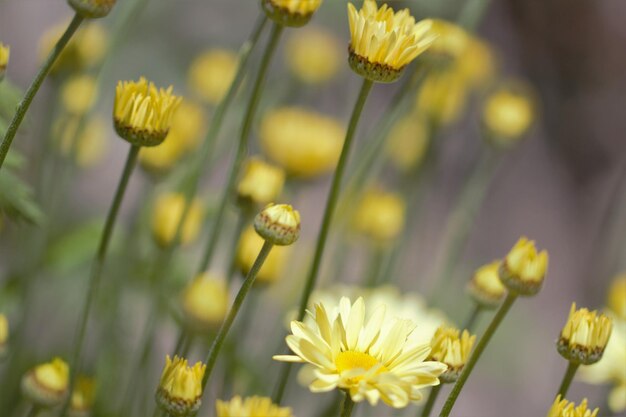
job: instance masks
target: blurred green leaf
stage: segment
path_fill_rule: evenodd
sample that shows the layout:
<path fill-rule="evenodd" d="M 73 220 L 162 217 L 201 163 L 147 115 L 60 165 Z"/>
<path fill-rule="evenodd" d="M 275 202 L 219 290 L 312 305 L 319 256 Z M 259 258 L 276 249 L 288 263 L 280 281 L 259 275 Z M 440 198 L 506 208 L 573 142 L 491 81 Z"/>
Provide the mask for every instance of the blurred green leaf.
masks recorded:
<path fill-rule="evenodd" d="M 24 221 L 34 224 L 41 224 L 44 215 L 39 206 L 35 200 L 32 188 L 15 174 L 15 171 L 20 169 L 24 163 L 24 159 L 18 152 L 13 151 L 8 154 L 2 170 L 0 172 L 0 211 L 13 220 Z"/>
<path fill-rule="evenodd" d="M 67 232 L 51 244 L 45 258 L 47 265 L 61 273 L 68 272 L 90 261 L 93 257 L 97 247 L 102 231 L 102 219 L 97 219 L 82 224 L 72 230 Z"/>

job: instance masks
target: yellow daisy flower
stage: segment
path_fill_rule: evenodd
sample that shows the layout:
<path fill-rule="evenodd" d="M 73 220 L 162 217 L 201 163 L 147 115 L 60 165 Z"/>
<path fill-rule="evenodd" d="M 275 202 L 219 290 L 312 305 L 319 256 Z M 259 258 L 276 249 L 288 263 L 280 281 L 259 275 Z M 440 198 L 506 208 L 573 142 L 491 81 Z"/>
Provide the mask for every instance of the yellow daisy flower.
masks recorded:
<path fill-rule="evenodd" d="M 593 410 L 588 409 L 587 398 L 583 399 L 579 406 L 576 406 L 576 404 L 565 399 L 561 399 L 561 395 L 558 395 L 548 413 L 546 417 L 596 417 L 599 411 L 599 407 L 592 411 Z"/>
<path fill-rule="evenodd" d="M 243 399 L 239 396 L 235 396 L 228 402 L 218 400 L 216 404 L 217 417 L 293 417 L 291 408 L 283 407 L 273 404 L 271 398 L 255 396 Z"/>

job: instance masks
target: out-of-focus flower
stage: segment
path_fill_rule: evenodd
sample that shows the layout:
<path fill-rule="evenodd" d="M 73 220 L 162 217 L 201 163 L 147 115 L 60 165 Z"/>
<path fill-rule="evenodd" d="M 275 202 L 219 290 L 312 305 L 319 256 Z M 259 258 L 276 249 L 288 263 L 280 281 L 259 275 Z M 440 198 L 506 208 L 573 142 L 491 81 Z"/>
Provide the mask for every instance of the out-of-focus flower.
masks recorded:
<path fill-rule="evenodd" d="M 419 401 L 422 397 L 421 389 L 439 384 L 438 376 L 445 371 L 446 366 L 440 362 L 425 361 L 430 352 L 429 344 L 417 345 L 408 342 L 410 334 L 416 326 L 412 321 L 387 317 L 384 306 L 377 308 L 366 322 L 364 301 L 361 297 L 351 304 L 349 299 L 344 297 L 340 301 L 338 314 L 332 315 L 323 304 L 316 304 L 313 314 L 314 321 L 310 323 L 293 321 L 291 325 L 292 333 L 286 339 L 288 345 L 295 355 L 278 355 L 273 358 L 282 361 L 303 363 L 316 368 L 313 372 L 316 378 L 309 387 L 314 392 L 325 392 L 338 388 L 346 391 L 356 403 L 365 400 L 374 406 L 381 399 L 387 404 L 396 408 L 406 407 L 411 401 Z"/>
<path fill-rule="evenodd" d="M 68 43 L 55 63 L 51 71 L 52 74 L 62 71 L 78 71 L 97 66 L 102 60 L 107 50 L 108 45 L 107 34 L 103 26 L 97 23 L 88 23 L 79 28 L 72 38 Z M 39 56 L 41 61 L 44 61 L 48 56 L 57 42 L 61 37 L 67 26 L 67 23 L 61 23 L 53 27 L 44 33 L 40 41 L 39 48 Z"/>
<path fill-rule="evenodd" d="M 588 409 L 588 403 L 585 397 L 578 407 L 574 402 L 570 402 L 566 399 L 561 399 L 561 395 L 558 395 L 555 400 L 546 417 L 597 417 L 600 408 L 597 408 L 592 411 Z"/>
<path fill-rule="evenodd" d="M 488 138 L 491 142 L 499 146 L 508 146 L 515 142 L 524 136 L 531 126 L 534 119 L 534 106 L 532 97 L 530 92 L 530 88 L 526 86 L 519 81 L 511 81 L 504 83 L 494 90 L 486 99 L 483 109 L 483 114 L 482 118 L 484 127 Z"/>
<path fill-rule="evenodd" d="M 171 125 L 172 117 L 181 102 L 181 98 L 173 95 L 171 86 L 166 90 L 157 88 L 153 83 L 150 83 L 142 76 L 138 82 L 126 81 L 117 84 L 114 108 L 114 125 L 119 136 L 136 146 L 156 146 L 163 142 L 167 135 Z"/>
<path fill-rule="evenodd" d="M 279 246 L 285 246 L 293 244 L 298 240 L 300 233 L 300 213 L 290 205 L 286 204 L 268 204 L 262 211 L 257 214 L 254 220 L 254 227 L 257 233 L 266 241 Z"/>
<path fill-rule="evenodd" d="M 0 82 L 3 79 L 9 62 L 10 56 L 10 47 L 0 42 Z"/>
<path fill-rule="evenodd" d="M 320 7 L 322 0 L 261 0 L 263 8 L 267 16 L 275 22 L 283 26 L 298 27 L 305 25 L 309 21 L 316 10 Z"/>
<path fill-rule="evenodd" d="M 465 81 L 458 71 L 447 69 L 429 74 L 422 84 L 417 94 L 416 101 L 415 112 L 424 115 L 434 126 L 444 126 L 449 125 L 457 121 L 465 108 L 467 97 L 467 86 Z"/>
<path fill-rule="evenodd" d="M 92 167 L 102 160 L 105 155 L 108 145 L 106 138 L 106 124 L 101 116 L 96 116 L 87 120 L 81 130 L 81 123 L 80 118 L 73 117 L 60 119 L 54 124 L 53 129 L 60 151 L 64 156 L 73 158 L 80 167 Z"/>
<path fill-rule="evenodd" d="M 463 53 L 456 61 L 456 70 L 460 73 L 470 87 L 477 89 L 481 89 L 485 87 L 489 81 L 493 79 L 496 72 L 496 59 L 490 45 L 484 41 L 476 37 L 470 36 Z"/>
<path fill-rule="evenodd" d="M 338 120 L 303 108 L 293 107 L 286 107 L 272 111 L 265 116 L 260 127 L 260 137 L 263 150 L 273 161 L 281 165 L 289 174 L 304 177 L 312 177 L 332 171 L 335 167 L 340 155 L 346 130 Z"/>
<path fill-rule="evenodd" d="M 401 195 L 394 193 L 373 189 L 364 193 L 354 215 L 354 226 L 356 231 L 378 242 L 388 242 L 398 236 L 405 223 L 405 217 L 406 205 Z"/>
<path fill-rule="evenodd" d="M 607 303 L 607 307 L 616 315 L 622 320 L 626 321 L 626 273 L 615 278 L 609 290 Z"/>
<path fill-rule="evenodd" d="M 499 273 L 501 262 L 498 260 L 478 268 L 469 282 L 466 288 L 468 293 L 478 305 L 484 308 L 490 309 L 494 309 L 499 306 L 506 294 L 506 289 L 500 280 Z"/>
<path fill-rule="evenodd" d="M 163 247 L 170 245 L 175 236 L 177 227 L 184 213 L 186 204 L 185 196 L 180 193 L 165 193 L 157 197 L 152 218 L 152 231 L 156 242 Z M 180 239 L 181 244 L 188 244 L 195 240 L 199 233 L 201 228 L 203 217 L 203 208 L 199 199 L 195 198 L 191 203 L 187 215 L 181 228 Z"/>
<path fill-rule="evenodd" d="M 172 360 L 168 354 L 157 392 L 156 397 L 157 404 L 165 411 L 170 414 L 179 417 L 184 417 L 192 415 L 198 410 L 201 404 L 202 390 L 202 381 L 206 367 L 203 363 L 199 362 L 192 366 L 189 366 L 187 360 L 176 356 Z"/>
<path fill-rule="evenodd" d="M 26 373 L 22 378 L 21 385 L 23 394 L 35 404 L 42 407 L 52 407 L 61 403 L 67 395 L 69 375 L 69 368 L 66 362 L 59 358 L 55 358 L 50 362 L 41 364 Z"/>
<path fill-rule="evenodd" d="M 548 263 L 548 254 L 545 250 L 538 252 L 535 246 L 535 243 L 522 236 L 506 256 L 504 260 L 501 264 L 499 273 L 501 281 L 508 290 L 518 295 L 527 296 L 535 295 L 541 288 L 547 271 Z"/>
<path fill-rule="evenodd" d="M 197 94 L 199 98 L 213 105 L 220 103 L 228 90 L 235 76 L 238 66 L 238 60 L 237 55 L 233 51 L 222 49 L 212 49 L 202 53 L 194 59 L 189 69 L 188 78 L 188 82 L 190 90 Z"/>
<path fill-rule="evenodd" d="M 560 354 L 570 362 L 588 365 L 596 362 L 601 359 L 612 331 L 612 320 L 607 316 L 596 311 L 590 311 L 586 308 L 576 309 L 576 304 L 573 302 L 568 319 L 560 334 L 559 340 L 557 342 L 557 349 Z"/>
<path fill-rule="evenodd" d="M 430 135 L 426 120 L 418 114 L 411 114 L 397 121 L 390 131 L 386 141 L 387 145 L 387 153 L 392 162 L 399 168 L 404 171 L 409 171 L 420 165 L 423 160 L 429 145 Z"/>
<path fill-rule="evenodd" d="M 108 15 L 114 6 L 117 0 L 68 0 L 68 2 L 75 11 L 84 18 L 93 19 L 104 17 Z"/>
<path fill-rule="evenodd" d="M 238 245 L 236 259 L 237 265 L 244 276 L 248 274 L 254 263 L 265 241 L 263 238 L 256 233 L 252 226 L 242 232 Z M 255 284 L 271 284 L 279 279 L 284 269 L 290 249 L 286 247 L 279 246 L 272 249 L 257 275 Z"/>
<path fill-rule="evenodd" d="M 348 2 L 348 13 L 351 37 L 349 52 L 349 62 L 352 69 L 358 74 L 365 78 L 378 82 L 393 82 L 399 78 L 405 66 L 426 50 L 437 37 L 431 30 L 432 26 L 432 20 L 424 20 L 416 23 L 407 8 L 395 13 L 386 3 L 379 8 L 374 0 L 365 0 L 362 7 L 359 11 L 352 4 Z"/>
<path fill-rule="evenodd" d="M 457 59 L 464 53 L 468 45 L 470 36 L 463 28 L 451 22 L 440 19 L 431 19 L 432 24 L 430 29 L 432 34 L 436 35 L 436 38 L 426 53 L 430 56 L 440 57 L 453 63 Z"/>
<path fill-rule="evenodd" d="M 458 378 L 468 360 L 477 336 L 471 335 L 466 329 L 461 333 L 458 329 L 444 325 L 438 328 L 430 344 L 432 349 L 428 360 L 438 361 L 447 365 L 447 370 L 438 377 L 442 383 L 454 383 Z"/>
<path fill-rule="evenodd" d="M 334 77 L 340 69 L 341 51 L 337 40 L 330 32 L 317 28 L 308 28 L 293 33 L 289 39 L 286 45 L 285 59 L 289 69 L 299 80 L 309 84 L 320 84 L 328 81 Z"/>
<path fill-rule="evenodd" d="M 95 400 L 95 390 L 96 386 L 95 381 L 93 378 L 82 376 L 77 377 L 76 385 L 72 393 L 69 413 L 69 417 L 89 417 Z"/>
<path fill-rule="evenodd" d="M 8 320 L 4 314 L 0 314 L 0 358 L 2 358 L 6 352 L 8 343 L 9 335 L 9 324 Z"/>
<path fill-rule="evenodd" d="M 78 116 L 83 115 L 92 109 L 97 97 L 98 93 L 96 80 L 91 75 L 78 75 L 70 78 L 65 82 L 61 88 L 61 101 L 66 112 Z"/>
<path fill-rule="evenodd" d="M 243 399 L 239 396 L 235 396 L 229 402 L 218 400 L 216 406 L 217 417 L 293 417 L 291 408 L 285 407 L 280 407 L 279 405 L 273 404 L 271 398 L 255 396 Z"/>
<path fill-rule="evenodd" d="M 217 328 L 221 323 L 225 317 L 229 306 L 229 297 L 228 288 L 223 278 L 208 273 L 204 273 L 191 281 L 183 291 L 181 297 L 182 309 L 188 325 L 194 330 L 199 331 L 204 331 Z"/>
<path fill-rule="evenodd" d="M 237 190 L 239 199 L 243 201 L 255 204 L 264 205 L 276 200 L 281 194 L 285 180 L 285 173 L 282 168 L 267 163 L 257 157 L 252 157 L 246 162 L 241 179 L 238 184 Z"/>
<path fill-rule="evenodd" d="M 205 131 L 207 124 L 202 106 L 190 100 L 183 100 L 180 105 L 174 113 L 171 122 L 170 133 L 175 131 L 186 150 L 192 150 L 196 148 L 200 139 Z"/>

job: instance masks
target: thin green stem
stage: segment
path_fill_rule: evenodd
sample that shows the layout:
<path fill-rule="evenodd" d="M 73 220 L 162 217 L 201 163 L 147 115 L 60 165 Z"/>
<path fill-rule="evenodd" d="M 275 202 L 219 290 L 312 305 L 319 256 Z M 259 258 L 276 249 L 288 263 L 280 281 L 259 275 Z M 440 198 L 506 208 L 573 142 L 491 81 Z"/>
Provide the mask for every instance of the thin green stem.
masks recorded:
<path fill-rule="evenodd" d="M 312 264 L 301 296 L 298 313 L 297 320 L 302 320 L 308 305 L 309 299 L 317 280 L 332 220 L 338 200 L 344 173 L 346 167 L 352 144 L 361 114 L 370 91 L 373 85 L 372 81 L 364 79 L 360 91 L 359 95 L 354 107 L 339 160 L 334 174 L 317 240 L 315 252 Z M 273 399 L 274 403 L 279 404 L 282 399 L 291 368 L 291 363 L 286 362 L 281 365 L 281 369 L 279 379 Z"/>
<path fill-rule="evenodd" d="M 462 8 L 457 20 L 460 25 L 471 31 L 475 30 L 489 5 L 490 0 L 466 0 L 466 5 Z"/>
<path fill-rule="evenodd" d="M 564 375 L 560 386 L 557 395 L 560 395 L 562 400 L 566 397 L 567 393 L 575 375 L 580 365 L 572 362 L 568 362 L 568 366 Z"/>
<path fill-rule="evenodd" d="M 385 261 L 387 252 L 383 246 L 376 245 L 370 249 L 370 260 L 367 273 L 367 279 L 365 283 L 366 286 L 371 288 L 376 286 L 379 283 L 381 271 L 383 270 L 383 265 Z"/>
<path fill-rule="evenodd" d="M 75 15 L 60 39 L 58 41 L 42 66 L 31 84 L 27 90 L 23 99 L 19 105 L 0 146 L 0 169 L 1 169 L 16 134 L 33 100 L 53 65 L 67 44 L 84 19 L 78 14 Z"/>
<path fill-rule="evenodd" d="M 485 332 L 481 337 L 477 344 L 473 353 L 472 353 L 458 379 L 454 385 L 446 401 L 442 410 L 438 417 L 448 417 L 461 391 L 469 376 L 481 355 L 500 324 L 510 309 L 517 297 L 515 294 L 509 293 L 499 308 Z"/>
<path fill-rule="evenodd" d="M 349 393 L 345 393 L 344 398 L 342 402 L 340 414 L 340 417 L 350 417 L 354 408 L 355 404 L 353 400 L 351 398 Z"/>
<path fill-rule="evenodd" d="M 213 229 L 210 234 L 209 239 L 197 272 L 199 274 L 206 270 L 211 261 L 218 243 L 223 224 L 227 206 L 234 193 L 238 176 L 242 165 L 246 156 L 250 134 L 262 93 L 270 63 L 275 52 L 283 29 L 282 25 L 274 24 L 272 30 L 269 41 L 264 52 L 244 118 L 236 154 L 230 169 L 228 176 L 227 183 L 220 198 L 220 202 L 213 223 Z"/>
<path fill-rule="evenodd" d="M 207 356 L 205 373 L 202 380 L 202 388 L 204 389 L 209 379 L 224 341 L 249 291 L 252 287 L 258 273 L 274 245 L 266 240 L 252 267 L 248 273 L 245 280 L 237 294 L 233 304 L 230 309 L 226 318 L 222 324 Z"/>
<path fill-rule="evenodd" d="M 26 414 L 25 413 L 25 417 L 36 417 L 39 413 L 41 409 L 40 407 L 34 404 L 28 409 L 28 410 Z"/>
<path fill-rule="evenodd" d="M 434 404 L 435 404 L 442 387 L 442 383 L 438 385 L 433 387 L 430 392 L 426 403 L 424 406 L 420 415 L 422 417 L 429 417 L 433 408 Z"/>
<path fill-rule="evenodd" d="M 462 329 L 466 329 L 467 331 L 471 333 L 475 326 L 477 321 L 484 309 L 480 304 L 475 303 L 472 309 L 470 314 L 467 318 L 462 328 Z"/>

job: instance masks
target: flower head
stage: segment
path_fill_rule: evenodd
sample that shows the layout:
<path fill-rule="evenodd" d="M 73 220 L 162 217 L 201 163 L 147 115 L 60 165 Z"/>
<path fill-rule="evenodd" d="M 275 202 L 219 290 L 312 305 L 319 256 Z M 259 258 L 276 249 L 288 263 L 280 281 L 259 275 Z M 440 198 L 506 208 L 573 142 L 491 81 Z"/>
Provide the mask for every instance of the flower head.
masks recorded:
<path fill-rule="evenodd" d="M 534 242 L 522 236 L 506 256 L 500 267 L 500 278 L 505 287 L 512 292 L 524 296 L 529 296 L 534 295 L 539 292 L 544 280 L 548 265 L 548 253 L 544 250 L 538 253 Z"/>
<path fill-rule="evenodd" d="M 188 76 L 188 81 L 189 89 L 197 94 L 199 98 L 211 104 L 216 105 L 221 102 L 229 88 L 235 76 L 238 66 L 238 59 L 236 54 L 232 51 L 224 49 L 211 49 L 202 53 L 194 59 L 189 69 Z"/>
<path fill-rule="evenodd" d="M 165 411 L 174 416 L 178 416 L 183 417 L 191 415 L 197 411 L 201 405 L 202 387 L 202 380 L 207 366 L 198 361 L 194 366 L 189 366 L 187 360 L 176 356 L 172 360 L 168 354 L 157 392 L 156 397 L 157 404 Z"/>
<path fill-rule="evenodd" d="M 191 281 L 183 291 L 181 297 L 182 309 L 187 323 L 193 330 L 204 331 L 217 328 L 221 324 L 227 313 L 229 305 L 229 295 L 228 288 L 225 281 L 220 277 L 215 276 L 209 273 L 204 273 Z"/>
<path fill-rule="evenodd" d="M 275 22 L 282 26 L 299 27 L 305 25 L 311 18 L 314 12 L 320 7 L 322 0 L 261 0 L 263 8 L 267 16 Z"/>
<path fill-rule="evenodd" d="M 2 80 L 6 71 L 10 57 L 10 47 L 0 42 L 0 81 Z"/>
<path fill-rule="evenodd" d="M 458 378 L 468 360 L 474 344 L 476 336 L 471 334 L 466 330 L 461 333 L 458 329 L 444 325 L 438 328 L 431 342 L 431 351 L 429 359 L 443 363 L 448 366 L 446 371 L 438 377 L 444 383 L 454 383 Z"/>
<path fill-rule="evenodd" d="M 506 289 L 500 279 L 499 272 L 501 261 L 495 261 L 477 269 L 472 278 L 468 283 L 466 288 L 468 293 L 474 300 L 477 303 L 484 308 L 493 309 L 498 306 L 506 295 Z"/>
<path fill-rule="evenodd" d="M 626 274 L 623 274 L 615 279 L 611 285 L 608 295 L 607 306 L 614 314 L 622 320 L 626 320 Z"/>
<path fill-rule="evenodd" d="M 108 15 L 115 4 L 117 0 L 68 0 L 68 2 L 73 9 L 84 18 L 92 19 L 104 17 Z"/>
<path fill-rule="evenodd" d="M 181 102 L 180 98 L 172 94 L 172 86 L 166 90 L 160 89 L 142 77 L 138 82 L 126 81 L 117 84 L 114 111 L 114 125 L 119 136 L 136 146 L 155 146 L 163 142 L 168 133 L 173 115 Z"/>
<path fill-rule="evenodd" d="M 25 374 L 22 379 L 21 384 L 23 394 L 34 403 L 42 407 L 52 407 L 61 403 L 67 395 L 69 375 L 69 368 L 66 362 L 59 358 L 55 358 L 50 362 L 41 364 L 32 369 Z"/>
<path fill-rule="evenodd" d="M 154 211 L 152 217 L 152 230 L 155 241 L 162 247 L 166 247 L 171 244 L 176 234 L 178 225 L 185 211 L 187 202 L 184 195 L 179 193 L 166 193 L 159 196 L 156 201 Z M 199 199 L 195 198 L 190 204 L 184 223 L 181 227 L 180 238 L 180 242 L 183 244 L 191 243 L 198 235 L 201 228 L 203 217 L 203 208 Z"/>
<path fill-rule="evenodd" d="M 91 410 L 93 406 L 95 398 L 95 379 L 83 376 L 78 376 L 75 387 L 72 394 L 71 399 L 69 414 L 70 417 L 87 417 L 91 415 Z"/>
<path fill-rule="evenodd" d="M 380 242 L 388 242 L 398 236 L 404 226 L 406 206 L 405 202 L 400 194 L 375 190 L 369 190 L 363 196 L 357 207 L 354 217 L 354 227 L 360 233 L 369 237 L 375 241 Z"/>
<path fill-rule="evenodd" d="M 476 37 L 470 36 L 463 52 L 456 61 L 456 69 L 462 76 L 470 87 L 478 89 L 482 89 L 493 79 L 496 72 L 497 62 L 494 52 L 488 43 Z"/>
<path fill-rule="evenodd" d="M 0 358 L 2 358 L 6 352 L 9 336 L 9 324 L 8 320 L 4 314 L 0 314 Z"/>
<path fill-rule="evenodd" d="M 520 139 L 528 131 L 532 124 L 535 111 L 533 101 L 531 97 L 530 88 L 518 81 L 502 84 L 487 97 L 484 104 L 482 117 L 483 125 L 490 141 L 496 145 L 501 146 L 508 146 Z"/>
<path fill-rule="evenodd" d="M 374 406 L 380 400 L 395 408 L 401 408 L 422 398 L 420 389 L 439 384 L 438 376 L 445 371 L 447 365 L 437 362 L 424 361 L 431 351 L 428 344 L 418 345 L 408 342 L 411 332 L 416 328 L 411 320 L 387 318 L 384 306 L 377 308 L 366 321 L 365 304 L 361 297 L 353 304 L 345 297 L 340 300 L 337 314 L 332 316 L 323 304 L 317 304 L 311 315 L 313 323 L 293 321 L 291 325 L 292 334 L 285 339 L 295 355 L 278 355 L 273 358 L 282 361 L 305 363 L 311 368 L 315 378 L 308 387 L 314 392 L 326 392 L 337 388 L 345 390 L 355 402 L 366 400 Z"/>
<path fill-rule="evenodd" d="M 279 405 L 273 404 L 271 398 L 255 396 L 243 399 L 239 396 L 235 396 L 229 402 L 217 400 L 216 407 L 217 417 L 293 417 L 291 408 L 285 407 L 280 407 Z"/>
<path fill-rule="evenodd" d="M 263 238 L 256 233 L 253 227 L 248 227 L 241 235 L 237 248 L 236 259 L 237 265 L 244 276 L 248 274 L 254 263 L 265 241 Z M 270 284 L 275 282 L 280 278 L 286 264 L 287 258 L 290 251 L 289 247 L 281 247 L 279 246 L 272 249 L 258 273 L 255 284 Z"/>
<path fill-rule="evenodd" d="M 282 246 L 290 245 L 294 243 L 298 240 L 300 232 L 300 215 L 298 211 L 294 210 L 292 206 L 285 204 L 269 204 L 254 218 L 254 227 L 257 233 L 265 240 L 275 245 Z"/>
<path fill-rule="evenodd" d="M 390 131 L 386 141 L 387 145 L 387 153 L 391 161 L 400 169 L 407 172 L 420 165 L 424 158 L 429 145 L 429 130 L 425 118 L 415 114 L 411 114 L 398 120 L 393 126 Z"/>
<path fill-rule="evenodd" d="M 596 362 L 600 360 L 603 354 L 611 333 L 612 327 L 612 322 L 609 317 L 596 311 L 590 311 L 585 308 L 577 310 L 573 302 L 568 319 L 560 334 L 557 344 L 557 349 L 563 357 L 572 362 L 588 365 Z"/>
<path fill-rule="evenodd" d="M 270 203 L 280 196 L 285 180 L 285 173 L 281 168 L 269 164 L 257 157 L 252 157 L 246 163 L 240 180 L 237 189 L 239 199 L 243 202 L 264 205 Z"/>
<path fill-rule="evenodd" d="M 558 395 L 555 400 L 546 417 L 596 417 L 599 411 L 599 407 L 593 410 L 588 409 L 587 398 L 583 399 L 579 406 L 576 406 L 576 404 L 565 399 L 561 399 L 561 395 Z"/>
<path fill-rule="evenodd" d="M 385 4 L 379 8 L 374 0 L 365 0 L 362 7 L 358 12 L 352 3 L 348 3 L 348 13 L 351 35 L 349 63 L 351 67 L 357 74 L 376 82 L 391 82 L 397 80 L 405 67 L 432 44 L 437 36 L 431 32 L 432 20 L 426 20 L 416 23 L 407 8 L 396 13 Z"/>
<path fill-rule="evenodd" d="M 337 39 L 329 32 L 318 28 L 308 28 L 294 32 L 288 40 L 286 46 L 285 59 L 288 67 L 293 75 L 303 82 L 309 84 L 320 84 L 330 80 L 339 72 L 340 68 L 341 50 L 339 47 Z"/>
<path fill-rule="evenodd" d="M 89 75 L 78 75 L 70 78 L 65 82 L 61 88 L 61 101 L 65 110 L 70 114 L 79 116 L 85 114 L 90 111 L 95 103 L 98 93 L 97 84 L 95 78 Z"/>

